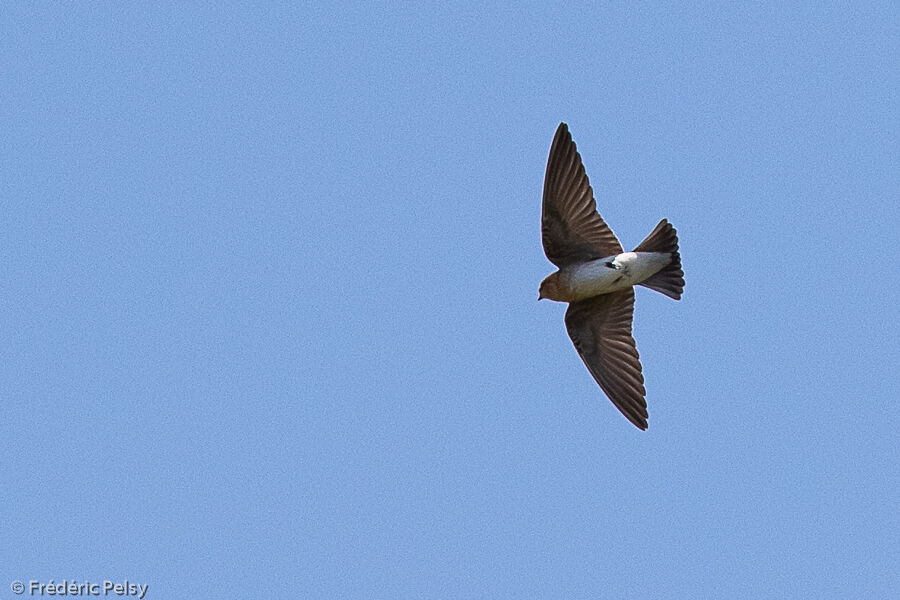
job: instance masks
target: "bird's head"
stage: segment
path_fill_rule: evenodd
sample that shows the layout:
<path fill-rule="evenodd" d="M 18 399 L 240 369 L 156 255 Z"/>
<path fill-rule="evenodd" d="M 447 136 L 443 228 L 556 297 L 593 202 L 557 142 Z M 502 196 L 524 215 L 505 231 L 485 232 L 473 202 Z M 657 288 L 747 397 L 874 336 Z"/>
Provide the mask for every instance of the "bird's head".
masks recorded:
<path fill-rule="evenodd" d="M 545 299 L 560 301 L 564 301 L 562 297 L 562 292 L 559 280 L 559 273 L 558 271 L 547 276 L 541 283 L 539 289 L 539 296 L 538 300 Z"/>

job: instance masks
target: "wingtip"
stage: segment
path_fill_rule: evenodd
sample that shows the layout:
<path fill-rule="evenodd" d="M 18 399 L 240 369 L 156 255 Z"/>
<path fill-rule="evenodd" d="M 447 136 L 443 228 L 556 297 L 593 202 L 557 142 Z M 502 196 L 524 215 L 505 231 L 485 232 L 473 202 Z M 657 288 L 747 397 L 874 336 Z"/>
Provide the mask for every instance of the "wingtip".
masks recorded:
<path fill-rule="evenodd" d="M 634 412 L 623 410 L 623 408 L 616 406 L 619 410 L 626 418 L 627 420 L 639 429 L 643 431 L 647 430 L 649 425 L 648 420 L 649 416 L 645 409 L 641 412 L 644 414 L 635 414 Z"/>

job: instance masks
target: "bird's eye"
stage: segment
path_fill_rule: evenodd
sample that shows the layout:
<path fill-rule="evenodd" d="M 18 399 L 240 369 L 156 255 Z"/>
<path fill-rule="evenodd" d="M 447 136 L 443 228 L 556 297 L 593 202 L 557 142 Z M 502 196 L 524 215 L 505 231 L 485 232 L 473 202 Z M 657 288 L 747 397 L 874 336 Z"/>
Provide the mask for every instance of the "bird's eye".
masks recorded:
<path fill-rule="evenodd" d="M 609 268 L 614 269 L 616 268 L 615 264 L 611 261 L 608 261 L 604 264 Z"/>

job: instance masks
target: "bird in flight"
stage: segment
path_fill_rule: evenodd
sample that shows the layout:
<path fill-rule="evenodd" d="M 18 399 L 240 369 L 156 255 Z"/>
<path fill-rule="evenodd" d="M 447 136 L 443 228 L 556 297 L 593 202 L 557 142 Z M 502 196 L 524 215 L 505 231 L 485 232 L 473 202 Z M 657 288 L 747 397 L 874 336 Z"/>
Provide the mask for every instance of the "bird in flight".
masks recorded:
<path fill-rule="evenodd" d="M 642 285 L 677 300 L 681 299 L 684 283 L 676 231 L 665 218 L 632 252 L 624 252 L 618 239 L 597 211 L 594 196 L 580 156 L 566 124 L 560 123 L 552 143 L 545 176 L 542 205 L 542 242 L 545 255 L 559 269 L 545 278 L 540 285 L 538 298 L 570 303 L 565 315 L 566 328 L 575 347 L 593 377 L 618 410 L 639 429 L 646 430 L 648 417 L 642 368 L 632 333 L 634 285 Z"/>

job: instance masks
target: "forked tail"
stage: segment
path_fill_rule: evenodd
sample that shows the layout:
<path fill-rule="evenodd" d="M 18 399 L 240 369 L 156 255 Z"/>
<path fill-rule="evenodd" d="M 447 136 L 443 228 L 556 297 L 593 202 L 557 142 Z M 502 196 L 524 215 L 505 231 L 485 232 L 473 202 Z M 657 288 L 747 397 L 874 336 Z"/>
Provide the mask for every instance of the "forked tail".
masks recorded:
<path fill-rule="evenodd" d="M 664 218 L 640 245 L 635 248 L 633 252 L 648 252 L 671 253 L 671 262 L 661 270 L 639 284 L 668 296 L 676 300 L 680 300 L 685 282 L 683 276 L 676 232 L 675 228 Z"/>

